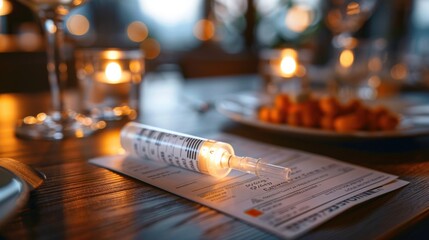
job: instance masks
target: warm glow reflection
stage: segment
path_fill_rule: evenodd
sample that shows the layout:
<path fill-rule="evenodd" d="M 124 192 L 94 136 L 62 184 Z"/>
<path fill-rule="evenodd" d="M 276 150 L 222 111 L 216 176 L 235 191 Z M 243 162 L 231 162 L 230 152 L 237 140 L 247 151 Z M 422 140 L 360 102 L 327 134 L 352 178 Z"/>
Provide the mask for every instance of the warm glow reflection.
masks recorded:
<path fill-rule="evenodd" d="M 127 28 L 127 34 L 129 39 L 134 42 L 140 42 L 144 41 L 147 37 L 148 35 L 148 31 L 147 27 L 144 23 L 139 21 L 135 21 L 135 22 L 130 23 Z"/>
<path fill-rule="evenodd" d="M 130 60 L 129 67 L 130 71 L 134 73 L 141 73 L 142 71 L 142 65 L 141 61 L 137 60 L 132 60 L 131 62 Z"/>
<path fill-rule="evenodd" d="M 123 153 L 123 149 L 121 148 L 119 132 L 117 131 L 113 131 L 109 129 L 106 129 L 106 131 L 103 131 L 103 137 L 100 138 L 100 141 L 96 141 L 101 145 L 98 147 L 103 154 L 104 155 L 111 155 Z"/>
<path fill-rule="evenodd" d="M 406 65 L 401 63 L 397 63 L 399 64 L 394 65 L 391 70 L 390 73 L 393 79 L 398 80 L 402 80 L 406 79 L 407 75 L 408 75 L 408 71 Z"/>
<path fill-rule="evenodd" d="M 12 12 L 13 8 L 13 6 L 9 1 L 5 0 L 0 0 L 0 16 L 4 16 L 7 15 Z"/>
<path fill-rule="evenodd" d="M 107 64 L 105 71 L 105 76 L 109 83 L 119 83 L 121 79 L 122 75 L 122 71 L 121 67 L 118 63 L 114 62 L 111 62 Z"/>
<path fill-rule="evenodd" d="M 360 6 L 359 4 L 355 2 L 352 2 L 347 5 L 347 15 L 355 15 L 360 13 Z"/>
<path fill-rule="evenodd" d="M 345 68 L 348 68 L 353 64 L 354 60 L 354 55 L 352 51 L 348 49 L 341 51 L 341 53 L 339 59 L 341 66 Z"/>
<path fill-rule="evenodd" d="M 120 58 L 122 54 L 120 51 L 116 50 L 109 50 L 104 52 L 104 55 L 107 59 L 116 60 Z"/>
<path fill-rule="evenodd" d="M 19 109 L 22 109 L 18 105 L 16 97 L 11 96 L 13 95 L 5 94 L 1 94 L 0 97 L 0 109 L 1 109 L 0 113 L 0 117 L 1 121 L 7 122 L 11 122 L 16 121 L 17 118 L 18 120 L 18 113 Z"/>
<path fill-rule="evenodd" d="M 89 30 L 90 26 L 90 24 L 88 20 L 85 16 L 77 14 L 76 15 L 72 15 L 67 21 L 66 25 L 69 32 L 74 35 L 79 36 L 85 35 Z"/>
<path fill-rule="evenodd" d="M 373 72 L 377 72 L 381 71 L 382 67 L 382 59 L 381 61 L 380 57 L 374 57 L 370 59 L 368 63 L 368 69 Z"/>
<path fill-rule="evenodd" d="M 34 51 L 38 49 L 39 49 L 42 44 L 42 40 L 40 35 L 36 33 L 32 32 L 27 32 L 20 34 L 18 37 L 18 43 L 20 48 L 25 51 Z"/>
<path fill-rule="evenodd" d="M 296 72 L 298 67 L 297 58 L 297 53 L 295 50 L 291 49 L 284 49 L 281 54 L 280 69 L 280 74 L 284 77 L 292 77 Z"/>
<path fill-rule="evenodd" d="M 307 72 L 306 68 L 302 65 L 299 65 L 296 72 L 296 76 L 299 77 L 303 77 L 305 76 Z"/>
<path fill-rule="evenodd" d="M 280 65 L 281 72 L 283 76 L 288 77 L 292 77 L 295 72 L 297 68 L 297 64 L 295 60 L 295 59 L 290 56 L 286 56 L 282 58 Z"/>
<path fill-rule="evenodd" d="M 36 117 L 37 119 L 37 120 L 41 122 L 46 120 L 47 116 L 47 114 L 45 113 L 39 113 L 39 115 L 38 113 Z"/>
<path fill-rule="evenodd" d="M 7 51 L 11 49 L 13 44 L 14 44 L 14 41 L 9 37 L 11 36 L 0 34 L 0 51 Z"/>
<path fill-rule="evenodd" d="M 77 6 L 82 4 L 83 2 L 83 0 L 73 0 L 73 5 Z"/>
<path fill-rule="evenodd" d="M 37 123 L 37 119 L 35 117 L 31 116 L 26 116 L 28 117 L 23 118 L 23 122 L 28 125 L 35 124 Z"/>
<path fill-rule="evenodd" d="M 39 31 L 39 27 L 35 24 L 31 23 L 25 23 L 20 25 L 19 29 L 19 33 L 17 36 L 17 43 L 20 49 L 26 51 L 35 51 L 41 48 L 43 44 L 43 40 L 42 36 Z"/>
<path fill-rule="evenodd" d="M 202 19 L 197 22 L 194 27 L 193 32 L 196 38 L 200 39 L 198 40 L 206 41 L 212 39 L 215 33 L 215 27 L 212 21 L 211 21 L 207 19 Z"/>
<path fill-rule="evenodd" d="M 381 84 L 381 80 L 379 76 L 375 75 L 376 76 L 371 76 L 368 80 L 368 85 L 371 87 L 375 89 L 378 88 Z"/>
<path fill-rule="evenodd" d="M 154 59 L 159 56 L 161 50 L 161 46 L 160 45 L 155 39 L 149 38 L 142 42 L 141 47 L 142 48 L 146 58 L 149 59 Z"/>
<path fill-rule="evenodd" d="M 291 30 L 295 32 L 302 32 L 307 29 L 310 25 L 312 21 L 312 13 L 310 9 L 304 6 L 296 5 L 289 9 L 289 10 L 286 15 L 285 19 L 285 23 L 287 27 Z"/>

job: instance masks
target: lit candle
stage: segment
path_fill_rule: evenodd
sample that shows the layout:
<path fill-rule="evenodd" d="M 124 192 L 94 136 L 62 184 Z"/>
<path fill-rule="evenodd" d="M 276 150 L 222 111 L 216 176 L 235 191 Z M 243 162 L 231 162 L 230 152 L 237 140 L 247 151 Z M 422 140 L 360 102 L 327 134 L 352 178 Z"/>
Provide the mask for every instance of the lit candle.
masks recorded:
<path fill-rule="evenodd" d="M 118 49 L 98 50 L 89 49 L 78 51 L 77 55 L 78 76 L 80 80 L 84 96 L 85 107 L 94 115 L 107 120 L 119 119 L 126 115 L 131 119 L 136 118 L 139 103 L 140 85 L 144 68 L 143 56 L 141 50 L 116 50 Z"/>
<path fill-rule="evenodd" d="M 295 50 L 291 49 L 283 49 L 281 53 L 281 58 L 279 68 L 279 72 L 282 77 L 292 77 L 294 76 L 296 72 L 298 67 L 297 54 Z"/>
<path fill-rule="evenodd" d="M 346 68 L 346 69 L 351 67 L 354 61 L 354 55 L 353 51 L 349 49 L 345 49 L 340 53 L 339 60 L 340 64 L 342 68 Z"/>
<path fill-rule="evenodd" d="M 298 54 L 296 50 L 290 48 L 286 48 L 286 49 L 281 50 L 280 55 L 278 58 L 274 59 L 270 62 L 271 68 L 274 74 L 280 77 L 285 78 L 303 77 L 305 74 L 305 70 L 304 66 L 300 64 L 298 58 Z"/>
<path fill-rule="evenodd" d="M 95 76 L 95 78 L 97 81 L 109 84 L 114 84 L 125 83 L 130 82 L 131 78 L 131 72 L 122 70 L 121 66 L 116 62 L 109 62 L 106 66 L 104 72 L 97 72 Z"/>

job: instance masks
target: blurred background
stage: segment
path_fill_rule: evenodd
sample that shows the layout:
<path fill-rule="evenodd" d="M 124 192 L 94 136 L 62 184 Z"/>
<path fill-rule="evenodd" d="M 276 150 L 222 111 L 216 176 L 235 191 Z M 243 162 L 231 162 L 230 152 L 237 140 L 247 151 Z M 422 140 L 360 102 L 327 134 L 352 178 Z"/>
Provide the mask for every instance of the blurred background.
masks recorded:
<path fill-rule="evenodd" d="M 343 49 L 358 49 L 364 52 L 365 71 L 365 82 L 370 85 L 380 85 L 380 76 L 388 82 L 387 86 L 393 85 L 416 90 L 426 89 L 429 85 L 429 13 L 429 0 L 379 0 L 367 11 L 363 2 L 360 6 L 348 4 L 344 10 L 347 14 L 360 17 L 347 22 L 338 6 L 342 0 L 183 0 L 92 0 L 83 6 L 72 11 L 65 20 L 66 32 L 66 56 L 70 68 L 69 85 L 74 87 L 77 83 L 74 69 L 74 50 L 81 48 L 141 48 L 146 56 L 147 72 L 168 71 L 172 69 L 180 71 L 184 78 L 197 78 L 214 76 L 225 76 L 261 73 L 261 63 L 267 50 L 289 48 L 294 49 L 305 55 L 306 71 L 309 79 L 314 82 L 325 83 L 334 69 L 332 64 L 338 51 L 338 41 Z M 49 89 L 46 68 L 45 42 L 39 20 L 30 9 L 15 0 L 0 0 L 0 92 L 18 92 L 41 91 Z M 343 38 L 346 30 L 353 40 L 345 42 Z M 356 50 L 351 57 L 358 60 L 358 55 Z M 338 25 L 339 21 L 350 25 Z M 354 44 L 358 40 L 359 47 Z"/>

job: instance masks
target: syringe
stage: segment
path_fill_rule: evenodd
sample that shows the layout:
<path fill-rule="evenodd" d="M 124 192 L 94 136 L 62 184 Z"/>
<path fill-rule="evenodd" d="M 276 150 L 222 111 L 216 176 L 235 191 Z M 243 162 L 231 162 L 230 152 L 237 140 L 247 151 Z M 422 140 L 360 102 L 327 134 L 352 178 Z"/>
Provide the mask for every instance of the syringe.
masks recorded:
<path fill-rule="evenodd" d="M 235 156 L 233 148 L 230 144 L 170 131 L 145 125 L 134 122 L 130 122 L 121 129 L 121 146 L 131 155 L 138 158 L 164 162 L 173 165 L 198 172 L 208 174 L 220 178 L 227 176 L 232 169 L 254 174 L 258 176 L 264 176 L 278 178 L 287 180 L 291 171 L 289 168 L 271 164 L 255 158 Z"/>

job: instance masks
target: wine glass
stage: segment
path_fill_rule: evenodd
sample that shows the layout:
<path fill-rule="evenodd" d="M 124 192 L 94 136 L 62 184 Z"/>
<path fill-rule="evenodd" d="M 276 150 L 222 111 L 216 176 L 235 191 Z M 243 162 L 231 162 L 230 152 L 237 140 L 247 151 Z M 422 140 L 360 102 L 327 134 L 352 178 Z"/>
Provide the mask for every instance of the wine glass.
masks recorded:
<path fill-rule="evenodd" d="M 359 41 L 353 37 L 353 34 L 362 27 L 362 26 L 372 14 L 378 1 L 376 0 L 331 0 L 329 3 L 329 9 L 325 18 L 326 24 L 333 34 L 332 44 L 335 51 L 334 77 L 330 83 L 330 87 L 331 93 L 338 96 L 343 99 L 349 99 L 357 96 L 357 85 L 359 80 L 364 74 L 365 69 L 360 65 L 356 64 L 356 55 L 359 51 Z"/>
<path fill-rule="evenodd" d="M 64 60 L 63 49 L 63 20 L 70 10 L 85 3 L 85 0 L 18 0 L 32 9 L 39 17 L 43 26 L 47 43 L 47 64 L 48 76 L 52 105 L 52 111 L 49 113 L 40 113 L 35 116 L 28 116 L 22 119 L 17 126 L 16 131 L 17 136 L 33 139 L 47 139 L 51 140 L 62 139 L 68 137 L 84 137 L 103 127 L 103 122 L 98 122 L 93 119 L 78 113 L 65 109 L 64 104 L 64 88 L 66 83 L 67 73 L 67 66 Z"/>

